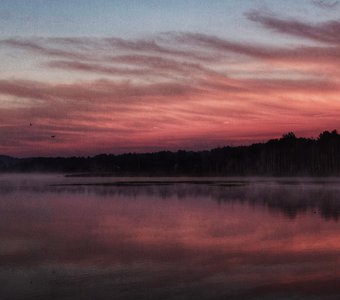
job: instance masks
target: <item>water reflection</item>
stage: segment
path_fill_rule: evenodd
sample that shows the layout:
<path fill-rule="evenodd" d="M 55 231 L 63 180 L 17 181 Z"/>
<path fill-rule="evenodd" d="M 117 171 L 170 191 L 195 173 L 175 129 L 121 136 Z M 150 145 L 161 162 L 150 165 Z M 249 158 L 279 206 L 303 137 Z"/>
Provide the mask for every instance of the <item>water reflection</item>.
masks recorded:
<path fill-rule="evenodd" d="M 2 184 L 0 190 L 0 299 L 7 299 L 311 299 L 337 299 L 340 291 L 338 270 L 340 258 L 339 225 L 336 221 L 338 216 L 338 187 L 336 183 L 282 184 L 275 182 L 254 182 L 245 185 L 225 186 L 218 184 L 186 184 L 127 186 L 49 186 L 56 178 L 51 178 L 45 181 L 6 183 Z"/>

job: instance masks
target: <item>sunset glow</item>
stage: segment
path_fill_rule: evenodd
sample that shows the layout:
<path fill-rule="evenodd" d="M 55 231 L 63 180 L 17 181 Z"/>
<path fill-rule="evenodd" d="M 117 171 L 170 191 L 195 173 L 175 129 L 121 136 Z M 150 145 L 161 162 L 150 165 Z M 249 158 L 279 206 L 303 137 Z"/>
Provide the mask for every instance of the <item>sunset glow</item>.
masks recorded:
<path fill-rule="evenodd" d="M 2 0 L 0 6 L 0 153 L 22 157 L 44 155 L 52 156 L 91 155 L 102 153 L 142 152 L 185 149 L 191 150 L 208 149 L 219 146 L 246 144 L 263 141 L 293 130 L 299 136 L 312 137 L 325 130 L 339 129 L 340 103 L 340 21 L 339 17 L 340 4 L 336 1 L 214 1 L 211 5 L 204 1 L 54 1 Z"/>

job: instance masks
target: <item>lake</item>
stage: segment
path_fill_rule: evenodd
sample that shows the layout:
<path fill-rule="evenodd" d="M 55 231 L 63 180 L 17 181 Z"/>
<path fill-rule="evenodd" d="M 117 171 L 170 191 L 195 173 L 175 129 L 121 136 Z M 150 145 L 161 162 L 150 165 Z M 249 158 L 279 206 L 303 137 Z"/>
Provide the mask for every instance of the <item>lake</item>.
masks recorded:
<path fill-rule="evenodd" d="M 0 175 L 0 299 L 191 299 L 339 299 L 340 289 L 340 228 L 339 224 L 340 204 L 340 183 L 339 179 L 238 178 L 80 178 L 57 175 Z"/>

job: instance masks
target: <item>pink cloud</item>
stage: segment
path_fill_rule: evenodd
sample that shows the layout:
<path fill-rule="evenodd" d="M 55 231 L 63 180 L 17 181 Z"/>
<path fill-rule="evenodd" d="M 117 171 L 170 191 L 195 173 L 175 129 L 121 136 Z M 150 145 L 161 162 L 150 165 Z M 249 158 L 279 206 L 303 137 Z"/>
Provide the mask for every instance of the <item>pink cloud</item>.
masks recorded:
<path fill-rule="evenodd" d="M 4 125 L 0 127 L 0 152 L 18 155 L 33 155 L 39 148 L 39 153 L 48 155 L 73 153 L 92 154 L 103 152 L 143 151 L 153 149 L 203 149 L 228 144 L 243 144 L 279 136 L 288 131 L 313 135 L 323 130 L 337 128 L 340 106 L 337 100 L 340 91 L 339 72 L 339 50 L 337 28 L 337 21 L 315 24 L 294 21 L 256 12 L 248 13 L 248 18 L 275 32 L 308 38 L 324 44 L 311 46 L 302 42 L 298 44 L 269 46 L 255 43 L 243 43 L 220 37 L 199 33 L 169 32 L 146 39 L 92 38 L 41 38 L 23 39 L 13 38 L 0 41 L 0 47 L 13 50 L 13 55 L 20 60 L 23 51 L 47 78 L 24 79 L 20 76 L 0 77 L 0 98 L 2 102 L 0 110 L 0 120 Z M 59 138 L 51 144 L 49 135 L 55 135 Z M 27 126 L 31 121 L 36 125 L 32 128 Z"/>

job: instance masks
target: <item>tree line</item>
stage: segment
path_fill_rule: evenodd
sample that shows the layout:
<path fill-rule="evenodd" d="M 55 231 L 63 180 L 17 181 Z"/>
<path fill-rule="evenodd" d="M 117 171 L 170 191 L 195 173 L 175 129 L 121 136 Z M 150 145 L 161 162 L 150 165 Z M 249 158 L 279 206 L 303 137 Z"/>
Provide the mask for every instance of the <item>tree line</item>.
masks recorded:
<path fill-rule="evenodd" d="M 285 134 L 279 139 L 272 139 L 264 143 L 258 143 L 247 146 L 221 147 L 204 151 L 188 151 L 180 150 L 176 152 L 164 151 L 149 153 L 129 153 L 116 155 L 112 154 L 102 154 L 91 157 L 50 157 L 14 158 L 6 156 L 0 156 L 0 172 L 46 172 L 77 173 L 94 175 L 135 176 L 335 176 L 340 175 L 340 135 L 334 130 L 330 132 L 325 131 L 316 138 L 308 138 L 298 137 L 292 132 Z"/>

